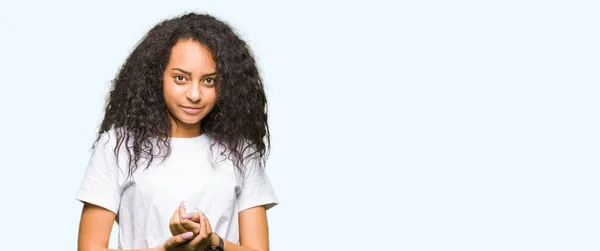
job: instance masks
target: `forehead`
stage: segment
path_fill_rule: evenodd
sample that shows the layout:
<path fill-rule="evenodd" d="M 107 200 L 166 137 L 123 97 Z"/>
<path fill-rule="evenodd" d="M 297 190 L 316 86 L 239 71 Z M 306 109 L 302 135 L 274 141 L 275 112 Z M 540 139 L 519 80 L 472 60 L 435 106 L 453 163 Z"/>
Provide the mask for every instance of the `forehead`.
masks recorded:
<path fill-rule="evenodd" d="M 173 67 L 184 68 L 188 71 L 192 72 L 196 72 L 215 71 L 216 64 L 213 59 L 212 53 L 204 46 L 198 42 L 191 40 L 179 40 L 171 49 L 171 54 L 169 59 L 168 68 Z"/>

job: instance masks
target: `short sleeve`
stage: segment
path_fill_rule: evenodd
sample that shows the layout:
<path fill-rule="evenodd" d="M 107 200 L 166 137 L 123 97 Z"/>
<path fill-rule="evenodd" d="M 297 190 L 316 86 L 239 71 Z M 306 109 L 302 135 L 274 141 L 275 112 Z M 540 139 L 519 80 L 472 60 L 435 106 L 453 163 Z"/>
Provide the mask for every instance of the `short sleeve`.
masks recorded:
<path fill-rule="evenodd" d="M 260 168 L 256 163 L 256 160 L 251 160 L 248 164 L 243 176 L 243 185 L 237 197 L 238 207 L 239 212 L 243 211 L 250 208 L 258 206 L 264 206 L 267 210 L 277 205 L 279 202 L 269 178 L 264 168 Z"/>
<path fill-rule="evenodd" d="M 121 174 L 117 164 L 115 156 L 109 140 L 108 133 L 104 133 L 96 143 L 86 169 L 78 191 L 75 198 L 80 201 L 92 204 L 108 209 L 116 214 L 119 208 L 121 193 L 119 178 Z"/>

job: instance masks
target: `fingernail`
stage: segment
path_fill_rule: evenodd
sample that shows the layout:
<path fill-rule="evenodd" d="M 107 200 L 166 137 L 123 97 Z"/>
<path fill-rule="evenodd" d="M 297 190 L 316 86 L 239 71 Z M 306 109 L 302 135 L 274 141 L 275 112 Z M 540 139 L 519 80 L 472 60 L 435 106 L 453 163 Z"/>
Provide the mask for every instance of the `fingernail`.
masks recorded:
<path fill-rule="evenodd" d="M 204 219 L 205 218 L 205 214 L 198 208 L 196 208 L 196 209 L 199 214 L 201 219 Z"/>
<path fill-rule="evenodd" d="M 179 207 L 182 208 L 180 207 L 185 207 L 184 201 L 181 201 Z"/>
<path fill-rule="evenodd" d="M 194 232 L 187 232 L 183 234 L 182 235 L 183 239 L 187 239 L 191 237 L 192 237 L 193 233 Z"/>
<path fill-rule="evenodd" d="M 187 213 L 183 215 L 182 218 L 185 219 L 189 219 L 193 218 L 193 213 Z"/>

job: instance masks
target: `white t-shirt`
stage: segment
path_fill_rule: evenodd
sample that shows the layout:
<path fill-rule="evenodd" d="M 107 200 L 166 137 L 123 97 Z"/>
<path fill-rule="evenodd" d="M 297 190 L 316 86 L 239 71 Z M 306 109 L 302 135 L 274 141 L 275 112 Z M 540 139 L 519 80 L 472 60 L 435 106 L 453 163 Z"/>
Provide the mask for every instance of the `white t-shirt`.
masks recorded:
<path fill-rule="evenodd" d="M 167 159 L 155 159 L 147 170 L 145 163 L 139 165 L 132 178 L 126 179 L 128 174 L 127 153 L 123 143 L 117 161 L 113 150 L 116 144 L 116 130 L 112 129 L 101 136 L 94 149 L 75 199 L 103 207 L 117 214 L 116 220 L 119 227 L 118 249 L 134 249 L 155 247 L 161 245 L 172 236 L 169 229 L 169 220 L 183 200 L 188 210 L 197 208 L 204 212 L 211 224 L 213 231 L 223 238 L 239 244 L 238 213 L 249 208 L 262 205 L 269 209 L 279 203 L 267 175 L 263 169 L 258 168 L 255 160 L 249 160 L 242 176 L 231 160 L 225 160 L 220 154 L 220 149 L 214 148 L 212 157 L 210 149 L 211 139 L 204 134 L 193 138 L 174 138 L 170 139 L 171 153 Z M 211 160 L 220 157 L 216 162 Z"/>

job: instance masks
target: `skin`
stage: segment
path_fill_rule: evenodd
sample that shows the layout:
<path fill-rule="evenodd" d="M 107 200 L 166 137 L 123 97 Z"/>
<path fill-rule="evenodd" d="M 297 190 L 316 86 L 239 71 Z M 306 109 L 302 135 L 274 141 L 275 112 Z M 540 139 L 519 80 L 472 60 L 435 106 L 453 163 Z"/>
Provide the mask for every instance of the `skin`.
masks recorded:
<path fill-rule="evenodd" d="M 239 213 L 240 245 L 224 240 L 224 249 L 228 251 L 269 251 L 268 231 L 268 227 L 266 211 L 263 206 L 257 206 L 243 211 Z M 196 246 L 201 248 L 195 250 L 203 250 L 207 245 L 218 245 L 218 237 L 212 231 L 210 223 L 202 212 L 190 212 L 186 213 L 186 209 L 182 204 L 174 213 L 170 221 L 169 227 L 173 236 L 188 232 L 192 232 L 194 236 L 192 240 L 183 244 L 182 246 L 188 248 Z M 194 243 L 194 245 L 189 244 Z"/>
<path fill-rule="evenodd" d="M 163 91 L 171 122 L 173 126 L 171 137 L 195 137 L 201 134 L 200 125 L 201 121 L 215 106 L 217 97 L 216 88 L 216 64 L 209 50 L 197 42 L 189 40 L 181 40 L 172 49 L 170 58 L 163 76 Z M 167 240 L 163 246 L 141 249 L 137 251 L 161 251 L 202 250 L 209 245 L 218 245 L 218 238 L 212 232 L 212 228 L 208 219 L 198 212 L 187 215 L 181 206 L 175 210 L 170 222 L 170 227 L 173 237 Z M 108 248 L 109 239 L 116 214 L 110 210 L 88 203 L 84 203 L 81 215 L 78 240 L 78 251 L 100 251 L 113 250 Z M 240 212 L 238 216 L 240 236 L 240 245 L 224 240 L 226 251 L 269 251 L 268 226 L 266 211 L 263 206 L 257 206 Z"/>
<path fill-rule="evenodd" d="M 214 107 L 217 99 L 216 86 L 216 64 L 213 59 L 211 53 L 205 47 L 198 43 L 190 40 L 182 40 L 172 48 L 170 60 L 163 75 L 163 89 L 165 101 L 169 112 L 169 117 L 171 121 L 173 130 L 171 137 L 192 137 L 200 135 L 200 122 Z"/>

